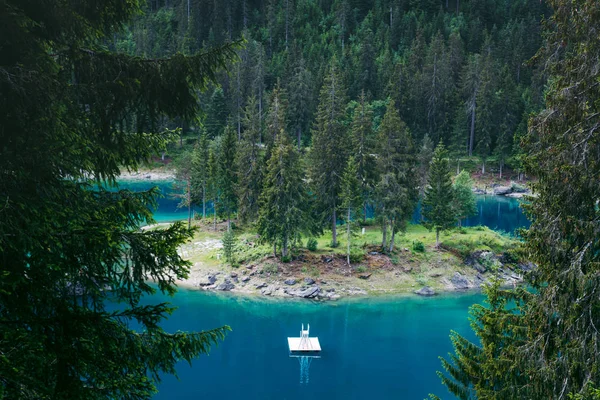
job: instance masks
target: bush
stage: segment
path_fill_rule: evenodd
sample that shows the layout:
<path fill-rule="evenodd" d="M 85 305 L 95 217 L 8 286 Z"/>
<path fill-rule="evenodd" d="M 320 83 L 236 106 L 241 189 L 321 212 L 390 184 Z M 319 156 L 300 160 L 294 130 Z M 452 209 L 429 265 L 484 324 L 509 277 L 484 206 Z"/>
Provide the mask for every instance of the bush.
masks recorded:
<path fill-rule="evenodd" d="M 367 267 L 363 266 L 365 265 L 361 265 L 356 268 L 356 272 L 361 273 L 365 273 L 367 271 Z"/>
<path fill-rule="evenodd" d="M 281 258 L 281 261 L 284 263 L 289 263 L 291 261 L 291 257 L 290 255 L 286 255 Z"/>
<path fill-rule="evenodd" d="M 377 222 L 375 218 L 368 218 L 363 221 L 360 221 L 360 225 L 363 226 L 372 226 L 376 225 Z"/>
<path fill-rule="evenodd" d="M 318 244 L 317 240 L 314 238 L 309 238 L 307 241 L 306 247 L 308 250 L 313 252 L 317 250 Z"/>
<path fill-rule="evenodd" d="M 265 264 L 262 269 L 262 272 L 265 273 L 269 273 L 274 274 L 278 273 L 278 266 L 274 264 L 272 264 L 268 263 L 270 264 Z"/>
<path fill-rule="evenodd" d="M 365 252 L 359 249 L 353 248 L 350 251 L 350 263 L 356 263 L 361 262 L 364 258 L 365 254 L 363 253 Z"/>
<path fill-rule="evenodd" d="M 235 237 L 231 231 L 228 231 L 223 234 L 222 242 L 224 255 L 226 261 L 230 263 L 234 263 L 234 257 L 236 249 Z"/>
<path fill-rule="evenodd" d="M 423 243 L 421 241 L 417 240 L 415 241 L 413 241 L 412 246 L 413 251 L 420 252 L 422 253 L 425 252 L 425 247 Z"/>

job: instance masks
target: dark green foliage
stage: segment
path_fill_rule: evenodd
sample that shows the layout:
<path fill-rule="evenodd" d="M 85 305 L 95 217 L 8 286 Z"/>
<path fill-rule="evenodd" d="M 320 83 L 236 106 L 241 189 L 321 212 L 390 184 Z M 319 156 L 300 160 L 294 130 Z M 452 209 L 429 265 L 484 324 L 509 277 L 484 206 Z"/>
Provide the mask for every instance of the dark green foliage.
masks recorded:
<path fill-rule="evenodd" d="M 200 137 L 194 148 L 191 161 L 191 190 L 192 194 L 191 199 L 194 204 L 202 204 L 202 218 L 206 218 L 206 206 L 208 190 L 208 185 L 210 178 L 209 160 L 210 156 L 209 143 L 207 134 L 203 132 Z"/>
<path fill-rule="evenodd" d="M 204 124 L 209 138 L 214 138 L 223 134 L 227 121 L 228 111 L 223 91 L 221 87 L 216 87 L 213 92 L 206 111 L 206 118 Z"/>
<path fill-rule="evenodd" d="M 321 89 L 319 105 L 316 119 L 313 129 L 313 145 L 310 156 L 311 166 L 310 171 L 312 179 L 314 192 L 319 194 L 318 198 L 321 206 L 324 221 L 329 221 L 332 227 L 332 245 L 337 247 L 337 233 L 336 228 L 337 212 L 341 204 L 340 196 L 341 188 L 341 177 L 346 164 L 348 152 L 348 132 L 344 124 L 345 114 L 345 108 L 347 103 L 346 92 L 336 59 L 334 57 L 328 66 L 324 83 Z"/>
<path fill-rule="evenodd" d="M 354 156 L 350 156 L 345 169 L 343 173 L 341 185 L 341 196 L 342 206 L 346 211 L 345 219 L 346 224 L 347 254 L 347 263 L 351 264 L 351 246 L 352 228 L 354 225 L 352 220 L 360 215 L 360 207 L 362 204 L 362 190 L 359 182 L 358 167 Z"/>
<path fill-rule="evenodd" d="M 261 241 L 273 244 L 275 255 L 278 245 L 281 249 L 281 257 L 289 257 L 289 244 L 302 233 L 311 231 L 312 225 L 310 210 L 310 201 L 300 168 L 298 152 L 291 143 L 289 138 L 285 133 L 277 136 L 271 152 L 271 156 L 267 163 L 267 170 L 264 181 L 264 187 L 260 199 L 260 205 L 257 226 Z"/>
<path fill-rule="evenodd" d="M 228 230 L 229 231 L 225 231 L 222 238 L 223 252 L 226 262 L 230 263 L 231 265 L 235 264 L 236 246 L 236 242 L 235 237 L 232 231 Z"/>
<path fill-rule="evenodd" d="M 413 251 L 420 252 L 425 252 L 425 248 L 424 244 L 420 241 L 413 241 L 412 246 Z"/>
<path fill-rule="evenodd" d="M 388 225 L 391 229 L 391 236 L 389 246 L 389 252 L 393 250 L 395 233 L 405 231 L 407 222 L 411 217 L 417 202 L 418 195 L 415 151 L 410 133 L 405 123 L 401 120 L 393 100 L 389 101 L 384 118 L 379 128 L 378 139 L 378 151 L 377 166 L 379 178 L 376 188 L 376 203 L 379 211 L 383 229 L 383 238 L 382 247 L 384 252 L 388 250 L 388 245 L 386 237 Z"/>
<path fill-rule="evenodd" d="M 455 179 L 453 184 L 454 200 L 453 208 L 454 206 L 455 217 L 461 226 L 461 220 L 470 216 L 477 214 L 476 201 L 475 195 L 473 192 L 473 182 L 468 172 L 463 170 Z"/>
<path fill-rule="evenodd" d="M 228 231 L 231 226 L 231 218 L 233 214 L 237 209 L 238 200 L 236 188 L 237 188 L 236 158 L 237 140 L 235 132 L 229 125 L 225 129 L 221 142 L 220 150 L 217 154 L 217 173 L 216 178 L 218 195 L 217 200 L 221 212 L 228 218 Z"/>
<path fill-rule="evenodd" d="M 600 3 L 592 0 L 571 1 L 550 0 L 555 13 L 546 25 L 546 43 L 535 59 L 550 77 L 548 89 L 545 95 L 546 109 L 531 118 L 528 131 L 521 142 L 526 170 L 540 179 L 533 187 L 536 195 L 526 207 L 533 220 L 530 230 L 524 232 L 526 256 L 538 266 L 526 275 L 531 292 L 520 290 L 506 293 L 493 286 L 487 293 L 490 308 L 476 307 L 473 312 L 474 322 L 473 327 L 481 340 L 481 347 L 469 342 L 457 335 L 453 335 L 455 354 L 451 355 L 451 361 L 443 364 L 448 374 L 442 378 L 447 387 L 460 398 L 497 399 L 532 398 L 562 398 L 591 399 L 599 396 L 594 386 L 600 380 L 597 332 L 600 304 L 597 294 L 599 290 L 600 243 L 598 239 L 599 213 L 598 209 L 600 165 L 598 118 L 600 111 L 600 88 L 598 84 L 598 57 L 600 46 L 597 33 L 600 28 Z"/>
<path fill-rule="evenodd" d="M 181 117 L 190 121 L 200 114 L 196 94 L 216 79 L 216 70 L 230 61 L 234 54 L 231 46 L 188 57 L 178 54 L 169 58 L 147 59 L 106 51 L 106 43 L 113 41 L 116 30 L 139 10 L 138 1 L 6 1 L 0 3 L 0 143 L 0 352 L 0 385 L 3 399 L 140 399 L 152 397 L 161 373 L 174 373 L 176 363 L 204 354 L 225 336 L 228 327 L 193 333 L 162 331 L 162 322 L 173 310 L 167 303 L 142 305 L 140 300 L 159 290 L 174 295 L 176 280 L 187 278 L 190 265 L 177 254 L 177 247 L 189 239 L 192 233 L 179 222 L 165 229 L 139 230 L 140 224 L 153 223 L 150 209 L 156 206 L 157 189 L 136 193 L 125 190 L 106 191 L 95 184 L 113 184 L 121 169 L 134 169 L 164 148 L 171 135 L 162 128 L 161 121 Z"/>
<path fill-rule="evenodd" d="M 423 200 L 423 213 L 425 220 L 423 224 L 430 230 L 434 229 L 436 232 L 436 246 L 439 246 L 439 231 L 450 229 L 454 224 L 456 220 L 456 215 L 453 208 L 454 194 L 448 162 L 447 153 L 444 146 L 440 143 L 435 149 L 430 168 L 428 186 L 425 192 L 425 196 Z"/>
<path fill-rule="evenodd" d="M 239 144 L 236 159 L 237 179 L 238 209 L 238 217 L 242 222 L 246 222 L 255 220 L 258 214 L 259 198 L 262 188 L 263 170 L 263 157 L 260 151 L 259 143 L 260 137 L 260 121 L 258 105 L 256 99 L 253 95 L 249 100 L 247 104 L 243 121 L 243 127 L 242 138 Z"/>
<path fill-rule="evenodd" d="M 306 248 L 311 251 L 313 251 L 313 252 L 317 250 L 318 243 L 316 239 L 312 237 L 307 240 Z"/>

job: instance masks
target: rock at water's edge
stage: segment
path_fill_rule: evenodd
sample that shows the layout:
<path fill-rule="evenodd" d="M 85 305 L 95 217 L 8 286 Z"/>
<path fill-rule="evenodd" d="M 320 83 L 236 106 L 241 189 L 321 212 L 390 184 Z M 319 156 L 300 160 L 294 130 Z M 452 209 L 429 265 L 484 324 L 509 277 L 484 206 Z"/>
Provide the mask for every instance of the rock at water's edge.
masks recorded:
<path fill-rule="evenodd" d="M 456 272 L 452 278 L 450 280 L 456 289 L 461 289 L 459 290 L 468 289 L 470 286 L 469 281 L 463 276 L 458 272 Z"/>
<path fill-rule="evenodd" d="M 422 296 L 432 296 L 436 294 L 436 293 L 431 287 L 427 286 L 413 292 L 416 294 Z"/>
<path fill-rule="evenodd" d="M 295 280 L 297 279 L 290 278 L 288 279 L 287 279 L 283 282 L 287 285 L 295 285 L 297 281 Z"/>

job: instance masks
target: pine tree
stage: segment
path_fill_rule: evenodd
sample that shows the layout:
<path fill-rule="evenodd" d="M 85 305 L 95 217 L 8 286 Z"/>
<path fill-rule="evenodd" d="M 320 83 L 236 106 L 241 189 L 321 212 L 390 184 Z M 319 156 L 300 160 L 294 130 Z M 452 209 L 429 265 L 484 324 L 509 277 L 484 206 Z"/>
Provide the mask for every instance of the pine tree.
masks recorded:
<path fill-rule="evenodd" d="M 209 138 L 214 138 L 223 134 L 228 115 L 228 111 L 222 87 L 216 87 L 211 95 L 206 112 L 206 119 L 204 123 Z"/>
<path fill-rule="evenodd" d="M 151 398 L 163 373 L 173 374 L 180 359 L 190 362 L 224 337 L 227 327 L 201 332 L 166 332 L 160 323 L 173 311 L 169 303 L 155 303 L 151 294 L 158 291 L 172 296 L 176 291 L 175 281 L 188 278 L 189 264 L 178 255 L 177 248 L 191 238 L 191 232 L 181 223 L 149 231 L 139 230 L 141 224 L 154 223 L 150 209 L 156 206 L 157 189 L 141 192 L 125 190 L 111 191 L 122 169 L 135 170 L 164 147 L 172 134 L 160 128 L 161 121 L 178 117 L 190 121 L 200 113 L 197 94 L 216 81 L 216 71 L 231 60 L 234 54 L 232 45 L 187 57 L 180 54 L 156 60 L 112 52 L 107 47 L 129 19 L 141 13 L 138 1 L 66 2 L 51 0 L 40 2 L 1 2 L 0 91 L 0 244 L 1 262 L 0 299 L 0 396 L 9 399 L 62 399 Z"/>
<path fill-rule="evenodd" d="M 382 224 L 382 248 L 384 252 L 393 251 L 396 233 L 405 231 L 407 222 L 411 217 L 417 202 L 418 194 L 416 170 L 416 157 L 411 135 L 405 123 L 401 120 L 393 100 L 389 100 L 385 115 L 379 128 L 378 137 L 377 163 L 379 178 L 376 188 L 376 200 Z M 389 248 L 387 242 L 387 232 L 388 224 L 391 229 Z"/>
<path fill-rule="evenodd" d="M 202 204 L 202 216 L 204 220 L 206 217 L 206 208 L 209 173 L 209 143 L 208 136 L 204 130 L 194 148 L 192 156 L 191 184 L 192 198 L 192 202 L 195 204 Z"/>
<path fill-rule="evenodd" d="M 191 184 L 193 163 L 192 160 L 193 155 L 189 152 L 186 152 L 179 160 L 176 175 L 176 183 L 174 183 L 173 197 L 180 200 L 176 208 L 187 208 L 188 212 L 188 229 L 191 229 L 191 224 L 193 201 L 192 189 Z"/>
<path fill-rule="evenodd" d="M 266 134 L 265 141 L 268 146 L 274 145 L 277 136 L 283 131 L 287 131 L 287 94 L 278 81 L 270 95 L 269 109 L 268 110 L 266 124 Z"/>
<path fill-rule="evenodd" d="M 455 222 L 455 214 L 452 206 L 454 198 L 450 171 L 446 151 L 442 143 L 436 146 L 430 168 L 428 185 L 423 202 L 423 214 L 425 218 L 423 225 L 430 230 L 435 229 L 436 233 L 436 247 L 439 247 L 439 232 L 451 228 Z"/>
<path fill-rule="evenodd" d="M 366 213 L 367 201 L 371 198 L 375 183 L 376 178 L 375 161 L 373 155 L 374 148 L 373 125 L 373 113 L 371 108 L 367 102 L 364 91 L 360 95 L 358 107 L 355 109 L 352 123 L 351 132 L 352 154 L 354 155 L 357 166 L 358 177 L 361 188 L 361 196 L 363 200 L 363 218 L 366 218 Z"/>
<path fill-rule="evenodd" d="M 330 63 L 321 91 L 319 105 L 313 131 L 313 144 L 310 156 L 311 160 L 311 176 L 314 187 L 314 192 L 319 194 L 319 199 L 325 220 L 329 219 L 332 229 L 332 246 L 337 247 L 337 232 L 336 227 L 338 210 L 340 205 L 341 177 L 346 164 L 348 149 L 348 137 L 347 130 L 344 124 L 346 101 L 346 90 L 341 78 L 335 57 Z"/>
<path fill-rule="evenodd" d="M 260 134 L 259 132 L 260 124 L 256 97 L 251 96 L 246 107 L 243 121 L 244 129 L 242 133 L 242 139 L 239 145 L 236 159 L 237 181 L 237 193 L 239 201 L 239 210 L 238 214 L 241 222 L 246 222 L 255 220 L 258 214 L 258 207 L 260 194 L 262 187 L 263 161 L 259 146 Z"/>
<path fill-rule="evenodd" d="M 282 134 L 277 136 L 267 166 L 263 189 L 260 199 L 260 205 L 257 226 L 261 241 L 273 245 L 274 255 L 277 256 L 277 246 L 280 246 L 282 259 L 289 259 L 289 245 L 299 234 L 310 229 L 311 221 L 309 210 L 310 202 L 305 184 L 298 154 L 287 135 Z"/>
<path fill-rule="evenodd" d="M 313 75 L 306 67 L 304 59 L 300 59 L 289 84 L 287 92 L 289 93 L 289 108 L 290 124 L 296 135 L 298 149 L 300 149 L 302 144 L 302 133 L 307 131 L 310 125 L 311 112 L 313 100 Z"/>
<path fill-rule="evenodd" d="M 223 252 L 225 260 L 231 265 L 234 266 L 236 263 L 235 259 L 236 245 L 235 237 L 233 231 L 228 230 L 224 232 L 222 239 Z"/>
<path fill-rule="evenodd" d="M 468 172 L 463 170 L 455 179 L 453 185 L 455 215 L 460 227 L 462 219 L 477 214 L 476 201 L 475 195 L 473 192 L 473 182 Z"/>
<path fill-rule="evenodd" d="M 207 197 L 211 200 L 213 208 L 213 229 L 217 231 L 217 223 L 218 207 L 220 199 L 219 180 L 219 155 L 221 152 L 221 137 L 217 137 L 211 144 L 209 148 L 208 170 L 207 193 Z"/>
<path fill-rule="evenodd" d="M 342 177 L 341 188 L 341 193 L 342 207 L 346 209 L 347 242 L 347 262 L 350 267 L 351 235 L 352 237 L 352 217 L 356 218 L 356 214 L 360 214 L 360 207 L 362 203 L 362 192 L 359 178 L 358 165 L 354 156 L 350 156 Z"/>
<path fill-rule="evenodd" d="M 236 212 L 238 200 L 236 191 L 237 185 L 237 175 L 235 167 L 237 144 L 236 132 L 230 126 L 226 126 L 222 140 L 220 151 L 218 155 L 217 180 L 218 189 L 219 193 L 218 200 L 221 209 L 227 218 L 228 225 L 227 226 L 229 231 L 231 228 L 231 220 L 232 214 Z"/>
<path fill-rule="evenodd" d="M 433 157 L 434 147 L 434 143 L 430 138 L 428 134 L 426 134 L 423 139 L 422 144 L 419 149 L 418 158 L 418 166 L 419 188 L 419 197 L 423 199 L 427 185 L 430 165 Z"/>

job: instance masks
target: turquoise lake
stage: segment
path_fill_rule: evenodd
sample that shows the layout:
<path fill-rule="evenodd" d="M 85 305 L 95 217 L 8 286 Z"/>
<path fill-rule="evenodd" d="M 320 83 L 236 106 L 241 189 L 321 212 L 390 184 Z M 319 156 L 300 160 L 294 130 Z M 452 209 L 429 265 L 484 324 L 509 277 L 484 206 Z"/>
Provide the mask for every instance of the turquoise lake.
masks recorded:
<path fill-rule="evenodd" d="M 303 301 L 268 299 L 185 290 L 180 290 L 174 298 L 154 296 L 151 301 L 169 301 L 179 307 L 163 326 L 169 331 L 184 330 L 194 331 L 209 329 L 227 324 L 233 329 L 218 347 L 213 347 L 209 356 L 203 356 L 194 361 L 191 367 L 183 361 L 178 366 L 179 380 L 172 376 L 165 376 L 155 399 L 302 399 L 424 399 L 432 392 L 443 398 L 452 398 L 435 374 L 441 367 L 438 356 L 445 355 L 453 349 L 448 334 L 454 330 L 474 340 L 467 317 L 469 307 L 484 298 L 479 294 L 446 295 L 432 298 L 400 297 L 343 300 L 335 302 L 321 303 Z M 321 358 L 304 360 L 289 357 L 287 336 L 298 336 L 302 323 L 310 325 L 311 336 L 318 336 L 322 347 Z M 301 375 L 301 362 L 308 364 L 307 372 Z"/>
<path fill-rule="evenodd" d="M 177 368 L 179 379 L 165 375 L 155 399 L 290 399 L 424 399 L 433 392 L 444 399 L 453 398 L 441 384 L 436 372 L 442 367 L 438 358 L 452 351 L 449 333 L 454 330 L 475 341 L 468 319 L 468 310 L 471 305 L 483 301 L 483 295 L 474 293 L 437 296 L 431 299 L 412 296 L 350 299 L 324 303 L 221 294 L 181 289 L 174 298 L 158 295 L 145 300 L 152 303 L 168 301 L 179 308 L 164 324 L 167 331 L 198 331 L 228 325 L 233 329 L 222 344 L 212 349 L 210 355 L 195 360 L 192 367 L 182 361 Z M 512 233 L 518 228 L 530 226 L 517 199 L 494 196 L 477 196 L 478 215 L 463 221 L 465 226 L 484 225 L 496 230 Z M 187 209 L 177 209 L 178 201 L 171 196 L 174 184 L 165 182 L 120 182 L 121 189 L 144 190 L 157 185 L 165 196 L 158 200 L 158 209 L 153 213 L 157 222 L 187 219 Z M 311 325 L 311 336 L 319 337 L 322 349 L 321 358 L 302 359 L 288 357 L 287 336 L 298 336 L 302 323 Z M 417 208 L 412 222 L 419 222 L 420 216 Z"/>
<path fill-rule="evenodd" d="M 520 205 L 520 201 L 517 199 L 498 196 L 491 196 L 477 195 L 477 206 L 478 214 L 463 221 L 463 226 L 476 226 L 478 225 L 487 226 L 495 230 L 511 233 L 515 233 L 515 230 L 522 227 L 527 228 L 530 224 Z M 186 208 L 177 208 L 179 200 L 173 198 L 172 194 L 174 190 L 172 182 L 128 181 L 119 183 L 121 188 L 138 191 L 145 190 L 157 185 L 163 194 L 162 198 L 158 199 L 158 209 L 154 212 L 154 217 L 157 222 L 163 222 L 187 219 L 188 214 Z M 413 222 L 417 223 L 421 220 L 418 207 L 413 217 Z M 212 213 L 212 208 L 208 209 L 207 213 Z M 196 212 L 202 212 L 197 207 Z"/>

